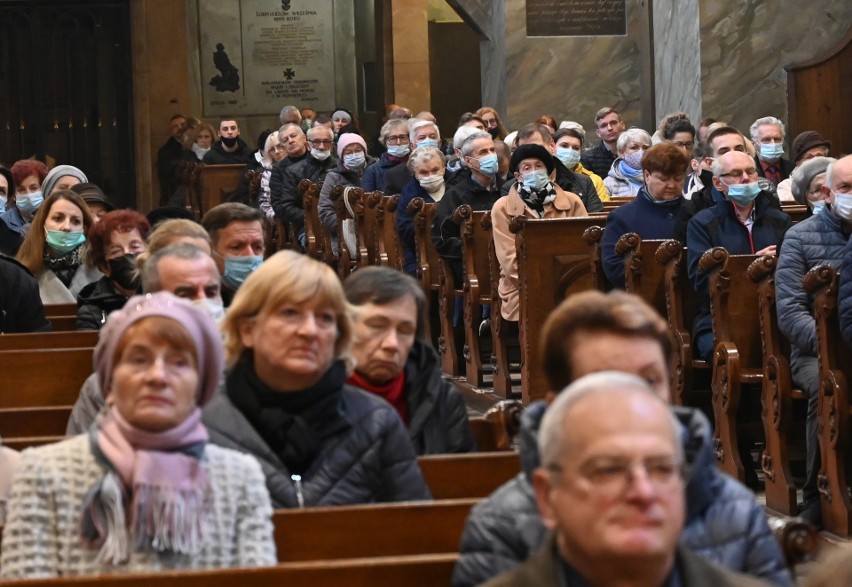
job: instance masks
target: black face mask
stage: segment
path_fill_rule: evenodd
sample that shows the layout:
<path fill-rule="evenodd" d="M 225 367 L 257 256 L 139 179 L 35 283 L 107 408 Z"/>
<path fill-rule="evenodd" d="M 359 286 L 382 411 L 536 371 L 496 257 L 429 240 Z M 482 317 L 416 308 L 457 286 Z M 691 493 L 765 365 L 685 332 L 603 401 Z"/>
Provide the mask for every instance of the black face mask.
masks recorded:
<path fill-rule="evenodd" d="M 495 139 L 499 137 L 499 133 L 500 133 L 499 127 L 495 127 L 488 129 L 488 133 Z"/>
<path fill-rule="evenodd" d="M 238 137 L 221 137 L 221 140 L 224 145 L 229 149 L 234 147 L 237 145 Z"/>
<path fill-rule="evenodd" d="M 712 187 L 713 185 L 712 181 L 713 175 L 712 171 L 704 169 L 700 172 L 699 177 L 703 185 Z"/>
<path fill-rule="evenodd" d="M 141 279 L 136 269 L 136 259 L 139 254 L 127 254 L 121 257 L 107 261 L 110 271 L 110 275 L 109 279 L 122 288 L 127 290 L 138 291 L 141 285 Z"/>

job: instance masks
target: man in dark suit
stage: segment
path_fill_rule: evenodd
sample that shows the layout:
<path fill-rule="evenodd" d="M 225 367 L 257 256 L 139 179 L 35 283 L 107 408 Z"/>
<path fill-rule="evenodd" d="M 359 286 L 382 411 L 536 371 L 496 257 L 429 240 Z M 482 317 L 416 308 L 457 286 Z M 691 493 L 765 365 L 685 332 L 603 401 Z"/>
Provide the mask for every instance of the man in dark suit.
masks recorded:
<path fill-rule="evenodd" d="M 180 114 L 174 114 L 170 120 L 170 129 L 171 135 L 159 150 L 157 157 L 157 170 L 160 187 L 160 206 L 165 206 L 171 194 L 171 188 L 175 171 L 174 170 L 175 163 L 180 160 L 183 152 L 183 147 L 179 139 L 181 131 L 186 122 L 185 117 Z"/>

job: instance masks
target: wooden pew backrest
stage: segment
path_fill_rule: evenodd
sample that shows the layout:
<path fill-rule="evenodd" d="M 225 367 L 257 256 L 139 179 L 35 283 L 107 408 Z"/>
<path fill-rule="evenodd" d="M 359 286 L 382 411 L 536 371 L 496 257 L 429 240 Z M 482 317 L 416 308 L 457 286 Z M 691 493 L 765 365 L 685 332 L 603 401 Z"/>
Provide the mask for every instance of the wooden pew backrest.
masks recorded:
<path fill-rule="evenodd" d="M 511 479 L 522 470 L 519 455 L 515 452 L 505 451 L 501 452 L 422 456 L 418 458 L 418 463 L 434 499 L 438 500 L 449 499 L 478 498 L 486 497 L 501 485 Z"/>
<path fill-rule="evenodd" d="M 0 372 L 4 373 L 0 398 L 0 408 L 62 406 L 73 405 L 85 380 L 93 371 L 92 360 L 93 348 L 69 348 L 71 349 L 16 350 L 0 351 Z"/>

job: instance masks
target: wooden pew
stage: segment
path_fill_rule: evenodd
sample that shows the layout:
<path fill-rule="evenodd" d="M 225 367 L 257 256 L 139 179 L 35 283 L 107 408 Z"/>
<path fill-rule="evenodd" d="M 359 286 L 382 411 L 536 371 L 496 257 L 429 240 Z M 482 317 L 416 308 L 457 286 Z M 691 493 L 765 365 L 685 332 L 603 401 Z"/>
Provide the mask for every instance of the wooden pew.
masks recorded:
<path fill-rule="evenodd" d="M 375 219 L 377 240 L 376 247 L 377 254 L 376 263 L 380 265 L 393 268 L 402 271 L 403 267 L 402 249 L 397 228 L 396 217 L 399 198 L 398 195 L 383 196 L 375 208 L 376 215 Z"/>
<path fill-rule="evenodd" d="M 689 405 L 687 394 L 695 389 L 695 383 L 699 376 L 709 372 L 710 364 L 694 356 L 692 338 L 693 322 L 696 316 L 698 303 L 697 296 L 689 280 L 686 265 L 686 251 L 681 242 L 674 240 L 668 240 L 661 244 L 655 253 L 656 261 L 664 266 L 664 281 L 666 304 L 666 314 L 670 329 L 675 340 L 676 355 L 672 373 L 672 402 L 677 405 Z"/>
<path fill-rule="evenodd" d="M 93 372 L 93 348 L 88 348 L 70 348 L 29 350 L 5 350 L 0 353 L 0 370 L 3 374 L 2 386 L 3 390 L 0 394 L 0 408 L 63 406 L 73 405 L 86 378 Z"/>
<path fill-rule="evenodd" d="M 3 444 L 7 445 L 14 440 L 21 446 L 22 443 L 16 439 L 27 439 L 43 437 L 57 438 L 64 435 L 71 412 L 71 404 L 62 406 L 41 406 L 10 408 L 0 408 L 0 433 L 3 439 Z"/>
<path fill-rule="evenodd" d="M 365 267 L 371 265 L 379 265 L 379 227 L 377 215 L 379 211 L 378 209 L 384 196 L 380 191 L 363 193 L 363 213 L 360 217 L 356 217 L 356 229 L 359 234 L 359 260 L 358 267 Z"/>
<path fill-rule="evenodd" d="M 811 269 L 805 276 L 804 289 L 813 296 L 817 335 L 820 378 L 819 419 L 819 435 L 821 462 L 818 483 L 821 501 L 822 520 L 825 530 L 841 537 L 852 537 L 852 506 L 847 479 L 847 465 L 849 457 L 850 425 L 849 381 L 852 381 L 852 349 L 846 346 L 840 334 L 837 301 L 839 281 L 837 270 L 828 265 L 820 265 Z"/>
<path fill-rule="evenodd" d="M 501 485 L 511 479 L 522 470 L 518 453 L 511 451 L 501 451 L 501 452 L 422 456 L 418 458 L 419 466 L 435 500 L 470 498 L 482 498 L 489 495 Z"/>
<path fill-rule="evenodd" d="M 305 211 L 305 227 L 306 249 L 307 254 L 316 260 L 323 261 L 326 256 L 325 249 L 326 241 L 323 237 L 324 231 L 318 215 L 318 203 L 320 191 L 320 186 L 306 179 L 302 179 L 299 185 L 299 189 L 302 194 L 303 200 L 303 207 Z"/>
<path fill-rule="evenodd" d="M 487 410 L 482 418 L 469 418 L 469 424 L 479 453 L 487 452 L 512 450 L 514 439 L 520 429 L 520 421 L 524 406 L 517 400 L 502 400 Z"/>
<path fill-rule="evenodd" d="M 449 585 L 454 565 L 458 558 L 458 553 L 358 559 L 328 560 L 288 563 L 266 568 L 205 570 L 197 571 L 165 571 L 145 574 L 98 576 L 55 579 L 35 579 L 3 582 L 4 587 L 101 587 L 105 585 L 120 587 L 231 587 L 249 584 L 253 587 L 279 587 L 283 585 L 321 587 L 362 586 L 389 587 L 403 585 L 410 587 L 433 587 L 437 585 Z"/>
<path fill-rule="evenodd" d="M 502 316 L 502 300 L 498 291 L 500 271 L 499 262 L 496 255 L 495 245 L 492 237 L 488 247 L 489 270 L 491 277 L 490 281 L 491 313 L 490 317 L 491 323 L 492 348 L 491 361 L 492 387 L 494 394 L 505 400 L 512 396 L 512 382 L 507 344 L 503 337 L 504 320 Z"/>
<path fill-rule="evenodd" d="M 625 290 L 640 297 L 655 309 L 662 316 L 666 316 L 665 275 L 665 266 L 657 262 L 656 251 L 664 240 L 643 240 L 637 233 L 631 232 L 621 236 L 615 244 L 615 252 L 624 259 Z"/>
<path fill-rule="evenodd" d="M 47 332 L 16 334 L 5 334 L 0 337 L 0 351 L 11 350 L 44 349 L 77 348 L 95 347 L 98 341 L 99 331 L 71 331 L 67 332 Z"/>
<path fill-rule="evenodd" d="M 410 502 L 278 510 L 274 512 L 275 539 L 279 563 L 291 562 L 448 553 L 458 553 L 465 521 L 472 507 L 477 503 L 478 499 L 451 499 L 431 502 Z"/>
<path fill-rule="evenodd" d="M 539 340 L 542 326 L 550 312 L 571 293 L 594 288 L 590 260 L 590 249 L 582 237 L 585 230 L 592 226 L 605 226 L 606 218 L 602 216 L 558 219 L 530 219 L 518 216 L 510 224 L 510 230 L 515 233 L 520 285 L 520 335 L 522 362 L 521 372 L 522 400 L 525 406 L 534 400 L 543 398 L 548 389 L 541 367 Z"/>
<path fill-rule="evenodd" d="M 52 304 L 44 305 L 45 316 L 49 319 L 55 316 L 61 316 L 76 315 L 78 307 L 76 303 L 69 303 L 65 304 Z"/>
<path fill-rule="evenodd" d="M 245 169 L 245 164 L 208 165 L 203 163 L 200 176 L 200 194 L 201 208 L 199 212 L 201 216 L 214 207 L 224 202 L 232 192 L 237 191 L 240 185 L 242 174 Z"/>
<path fill-rule="evenodd" d="M 590 266 L 593 288 L 603 292 L 607 292 L 613 288 L 603 271 L 602 250 L 601 246 L 604 230 L 601 226 L 595 225 L 586 229 L 583 233 L 583 239 L 589 248 L 590 260 Z"/>
<path fill-rule="evenodd" d="M 331 237 L 321 224 L 325 252 L 324 261 L 337 269 L 340 279 L 344 279 L 361 264 L 366 262 L 366 251 L 361 240 L 363 233 L 356 226 L 363 222 L 364 208 L 364 192 L 359 188 L 347 190 L 345 186 L 337 185 L 331 190 L 330 197 L 335 206 L 337 219 L 336 223 L 338 236 L 337 255 L 333 255 L 334 250 Z M 343 236 L 350 233 L 352 237 Z"/>
<path fill-rule="evenodd" d="M 747 276 L 747 268 L 757 258 L 752 255 L 731 255 L 722 247 L 714 247 L 703 254 L 699 262 L 699 270 L 708 275 L 714 341 L 713 372 L 711 385 L 713 410 L 715 418 L 715 438 L 717 462 L 722 470 L 743 482 L 756 479 L 750 462 L 743 462 L 740 451 L 742 424 L 740 406 L 746 385 L 762 385 L 763 373 L 757 287 Z"/>
<path fill-rule="evenodd" d="M 780 332 L 777 321 L 775 283 L 774 279 L 777 260 L 776 255 L 765 255 L 757 259 L 748 267 L 747 277 L 757 285 L 762 349 L 763 376 L 762 393 L 762 415 L 765 443 L 760 462 L 764 477 L 764 486 L 767 508 L 788 516 L 796 516 L 798 512 L 795 486 L 790 469 L 790 439 L 793 410 L 792 403 L 794 398 L 806 399 L 802 392 L 793 388 L 789 359 L 790 344 Z M 800 429 L 804 431 L 804 421 Z"/>
<path fill-rule="evenodd" d="M 790 216 L 794 223 L 802 221 L 809 216 L 808 206 L 797 204 L 782 204 L 781 209 Z"/>

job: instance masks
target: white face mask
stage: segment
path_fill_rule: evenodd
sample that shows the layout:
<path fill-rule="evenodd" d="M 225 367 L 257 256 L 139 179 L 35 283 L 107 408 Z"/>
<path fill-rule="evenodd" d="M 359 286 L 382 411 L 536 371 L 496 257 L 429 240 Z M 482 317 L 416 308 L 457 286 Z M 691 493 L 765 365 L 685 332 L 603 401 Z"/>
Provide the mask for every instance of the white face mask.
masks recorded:
<path fill-rule="evenodd" d="M 322 151 L 311 147 L 310 152 L 313 157 L 319 161 L 323 161 L 327 159 L 331 155 L 331 151 Z"/>
<path fill-rule="evenodd" d="M 225 317 L 225 310 L 221 299 L 211 298 L 200 298 L 192 301 L 193 304 L 212 319 L 218 326 Z"/>
<path fill-rule="evenodd" d="M 831 191 L 834 201 L 832 205 L 832 209 L 837 217 L 847 221 L 852 220 L 852 193 L 840 193 Z"/>
<path fill-rule="evenodd" d="M 417 180 L 421 186 L 429 193 L 433 193 L 437 191 L 443 186 L 444 182 L 444 177 L 440 175 L 427 176 L 429 177 L 419 178 Z"/>

